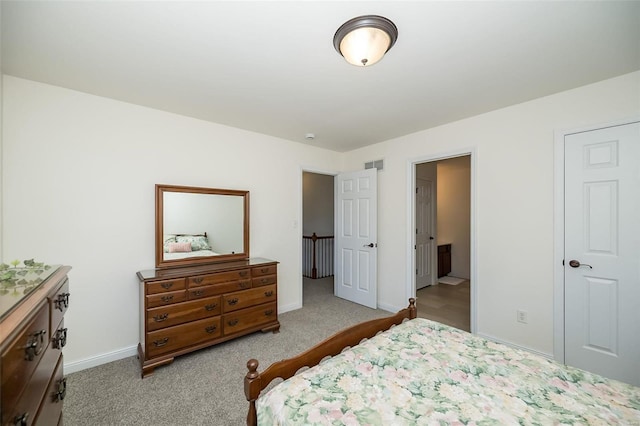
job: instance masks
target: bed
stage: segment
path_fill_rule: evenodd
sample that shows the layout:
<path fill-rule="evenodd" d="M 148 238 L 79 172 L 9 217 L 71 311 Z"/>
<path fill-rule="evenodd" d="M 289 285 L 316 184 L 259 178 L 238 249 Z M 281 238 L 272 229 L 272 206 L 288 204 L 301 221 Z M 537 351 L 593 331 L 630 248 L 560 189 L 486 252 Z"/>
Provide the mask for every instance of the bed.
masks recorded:
<path fill-rule="evenodd" d="M 219 254 L 211 250 L 211 242 L 206 232 L 198 234 L 163 234 L 163 260 L 172 260 L 199 257 L 215 256 Z"/>
<path fill-rule="evenodd" d="M 246 397 L 249 402 L 247 425 L 362 425 L 517 424 L 602 424 L 640 425 L 640 388 L 560 364 L 535 354 L 490 341 L 460 330 L 432 321 L 416 317 L 415 301 L 411 298 L 409 307 L 388 318 L 371 321 L 346 329 L 300 355 L 273 364 L 262 372 L 257 371 L 258 363 L 254 358 L 248 362 L 244 385 Z M 286 380 L 260 395 L 272 380 L 279 377 Z M 312 367 L 297 374 L 302 367 Z"/>

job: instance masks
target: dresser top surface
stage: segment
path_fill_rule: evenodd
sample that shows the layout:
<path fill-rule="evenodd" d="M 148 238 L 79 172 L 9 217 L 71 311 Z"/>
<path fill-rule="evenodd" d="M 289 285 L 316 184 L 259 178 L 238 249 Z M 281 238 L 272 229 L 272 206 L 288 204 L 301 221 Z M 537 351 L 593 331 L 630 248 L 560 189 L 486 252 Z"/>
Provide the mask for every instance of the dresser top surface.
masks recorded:
<path fill-rule="evenodd" d="M 39 268 L 10 267 L 6 269 L 0 270 L 0 321 L 16 307 L 49 279 L 62 265 L 45 265 Z"/>
<path fill-rule="evenodd" d="M 190 275 L 206 273 L 211 273 L 266 265 L 269 264 L 277 264 L 278 262 L 273 260 L 262 258 L 250 258 L 248 259 L 235 261 L 185 267 L 158 269 L 144 270 L 137 273 L 139 279 L 143 281 L 167 279 Z"/>

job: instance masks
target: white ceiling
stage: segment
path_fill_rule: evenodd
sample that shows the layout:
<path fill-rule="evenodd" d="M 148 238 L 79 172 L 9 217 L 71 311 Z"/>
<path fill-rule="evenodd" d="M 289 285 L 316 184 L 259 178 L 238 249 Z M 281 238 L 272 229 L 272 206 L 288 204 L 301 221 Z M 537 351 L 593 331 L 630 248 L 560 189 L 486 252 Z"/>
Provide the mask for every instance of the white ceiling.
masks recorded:
<path fill-rule="evenodd" d="M 553 2 L 415 1 L 230 1 L 226 2 L 106 1 L 2 1 L 2 69 L 8 74 L 339 151 L 346 151 L 640 69 L 640 2 L 592 1 Z M 398 41 L 382 61 L 366 69 L 347 64 L 333 48 L 332 37 L 344 21 L 362 14 L 380 14 L 392 20 L 399 29 Z M 317 135 L 314 141 L 305 140 L 306 132 Z"/>

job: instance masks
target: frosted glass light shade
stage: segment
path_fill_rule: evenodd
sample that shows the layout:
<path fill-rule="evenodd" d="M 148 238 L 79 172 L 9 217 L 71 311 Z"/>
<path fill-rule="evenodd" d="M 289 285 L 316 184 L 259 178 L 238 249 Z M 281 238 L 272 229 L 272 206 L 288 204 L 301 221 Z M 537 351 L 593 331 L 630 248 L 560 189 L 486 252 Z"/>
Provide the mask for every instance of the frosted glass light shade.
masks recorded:
<path fill-rule="evenodd" d="M 373 15 L 356 17 L 348 21 L 340 27 L 334 36 L 334 46 L 339 53 L 350 63 L 357 66 L 369 66 L 377 63 L 394 44 L 397 38 L 397 28 L 391 21 L 384 17 Z"/>

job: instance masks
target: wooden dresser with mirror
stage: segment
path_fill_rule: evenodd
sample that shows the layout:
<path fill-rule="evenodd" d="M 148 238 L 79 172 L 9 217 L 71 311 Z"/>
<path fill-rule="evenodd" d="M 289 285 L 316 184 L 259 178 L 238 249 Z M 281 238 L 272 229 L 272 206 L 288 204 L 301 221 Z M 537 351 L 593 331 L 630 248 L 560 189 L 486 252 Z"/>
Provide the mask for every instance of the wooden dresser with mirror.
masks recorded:
<path fill-rule="evenodd" d="M 171 363 L 175 357 L 258 331 L 279 331 L 277 300 L 277 262 L 273 260 L 249 257 L 249 192 L 245 191 L 164 185 L 156 185 L 156 269 L 137 272 L 140 283 L 140 340 L 138 351 L 143 378 L 153 373 L 156 367 Z"/>

